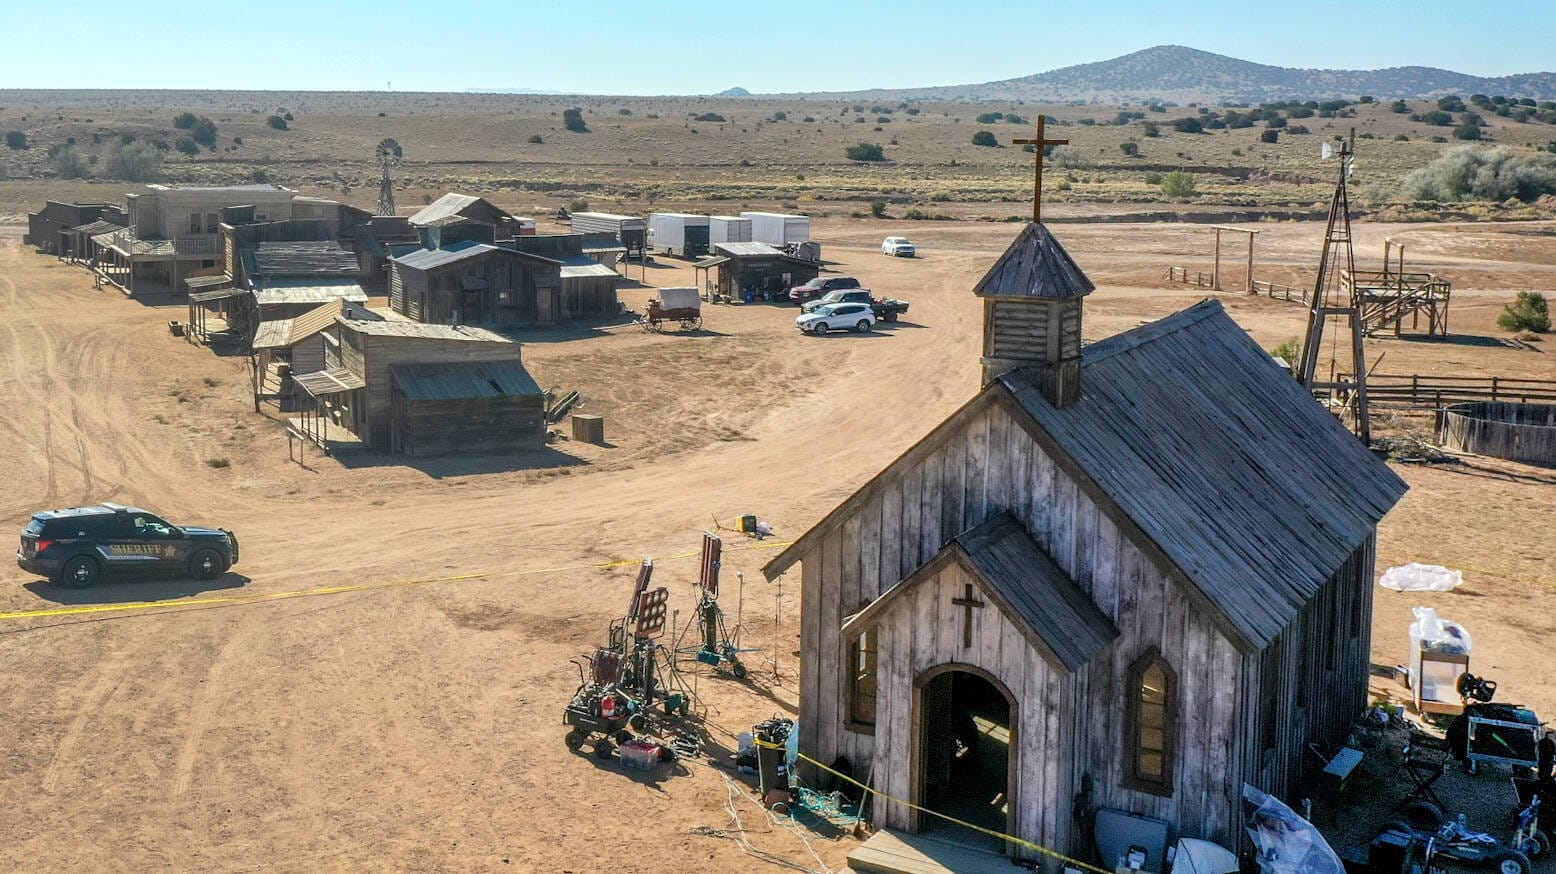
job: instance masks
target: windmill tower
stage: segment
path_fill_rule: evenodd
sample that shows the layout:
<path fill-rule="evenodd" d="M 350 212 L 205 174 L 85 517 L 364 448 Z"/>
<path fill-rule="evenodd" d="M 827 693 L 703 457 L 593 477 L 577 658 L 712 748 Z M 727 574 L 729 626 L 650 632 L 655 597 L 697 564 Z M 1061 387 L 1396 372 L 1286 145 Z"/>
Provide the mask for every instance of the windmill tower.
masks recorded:
<path fill-rule="evenodd" d="M 376 214 L 386 216 L 396 215 L 391 167 L 398 164 L 402 156 L 402 149 L 396 140 L 386 138 L 377 145 L 376 156 L 382 170 L 379 196 Z"/>
<path fill-rule="evenodd" d="M 1361 300 L 1352 283 L 1343 282 L 1341 278 L 1355 273 L 1348 199 L 1348 179 L 1354 168 L 1354 128 L 1349 140 L 1342 141 L 1338 150 L 1339 164 L 1337 183 L 1332 196 L 1318 274 L 1310 304 L 1309 320 L 1298 378 L 1300 383 L 1331 403 L 1343 399 L 1342 414 L 1349 412 L 1353 419 L 1354 430 L 1364 443 L 1370 444 L 1370 424 L 1367 399 Z M 1349 327 L 1350 369 L 1349 374 L 1338 371 L 1340 337 L 1331 337 L 1330 372 L 1321 379 L 1319 371 L 1325 330 L 1331 322 L 1336 331 Z M 1328 159 L 1333 153 L 1328 143 L 1323 145 L 1323 157 Z"/>

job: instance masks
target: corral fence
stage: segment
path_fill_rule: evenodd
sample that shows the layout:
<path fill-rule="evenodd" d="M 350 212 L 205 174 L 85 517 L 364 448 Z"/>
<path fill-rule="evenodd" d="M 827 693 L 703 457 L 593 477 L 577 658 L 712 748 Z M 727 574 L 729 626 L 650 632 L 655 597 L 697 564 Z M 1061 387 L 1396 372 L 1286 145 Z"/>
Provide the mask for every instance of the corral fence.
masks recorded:
<path fill-rule="evenodd" d="M 1506 403 L 1556 403 L 1556 380 L 1499 377 L 1422 375 L 1418 374 L 1372 374 L 1367 377 L 1368 402 L 1373 408 L 1408 410 L 1439 410 L 1448 405 L 1475 402 Z"/>

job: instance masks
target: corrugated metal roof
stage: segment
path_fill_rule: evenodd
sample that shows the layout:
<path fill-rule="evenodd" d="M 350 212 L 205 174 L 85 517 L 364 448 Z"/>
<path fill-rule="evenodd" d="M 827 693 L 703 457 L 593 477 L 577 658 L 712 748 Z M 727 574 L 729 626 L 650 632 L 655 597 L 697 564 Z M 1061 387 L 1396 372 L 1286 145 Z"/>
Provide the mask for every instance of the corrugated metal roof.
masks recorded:
<path fill-rule="evenodd" d="M 358 303 L 367 303 L 368 296 L 359 283 L 351 279 L 287 279 L 269 280 L 254 292 L 257 303 L 262 306 L 276 304 L 297 304 L 320 303 L 341 299 Z"/>
<path fill-rule="evenodd" d="M 193 302 L 201 303 L 238 297 L 250 294 L 250 290 L 233 287 L 229 287 L 210 291 L 190 293 L 187 299 Z"/>
<path fill-rule="evenodd" d="M 586 263 L 576 264 L 564 264 L 560 271 L 562 279 L 590 277 L 618 277 L 618 273 L 610 268 L 585 258 Z"/>
<path fill-rule="evenodd" d="M 693 263 L 694 269 L 708 269 L 728 262 L 732 259 L 727 256 L 719 256 L 717 257 L 708 257 Z"/>
<path fill-rule="evenodd" d="M 274 320 L 260 323 L 254 340 L 251 345 L 253 349 L 280 348 L 293 345 L 313 336 L 335 324 L 337 316 L 348 310 L 357 318 L 381 318 L 369 310 L 353 307 L 344 300 L 335 300 L 323 304 L 292 319 Z"/>
<path fill-rule="evenodd" d="M 213 290 L 231 285 L 232 279 L 225 275 L 213 275 L 211 276 L 196 276 L 188 277 L 184 280 L 186 287 L 192 290 L 197 289 Z"/>
<path fill-rule="evenodd" d="M 511 339 L 484 328 L 462 325 L 445 325 L 396 320 L 371 321 L 343 316 L 337 317 L 337 322 L 345 328 L 358 333 L 376 336 L 390 336 L 482 342 L 515 343 Z"/>
<path fill-rule="evenodd" d="M 94 236 L 99 234 L 110 233 L 121 230 L 125 227 L 105 220 L 98 220 L 93 222 L 69 229 L 75 232 L 79 232 Z"/>
<path fill-rule="evenodd" d="M 645 221 L 642 217 L 618 214 L 614 214 L 601 212 L 576 212 L 571 214 L 572 219 L 582 218 L 589 219 L 594 219 L 618 222 L 634 222 L 642 225 Z"/>
<path fill-rule="evenodd" d="M 1140 527 L 1249 641 L 1261 649 L 1278 635 L 1375 529 L 1377 523 L 1408 487 L 1286 372 L 1270 365 L 1268 354 L 1211 299 L 1179 313 L 1088 346 L 1083 352 L 1080 399 L 1060 409 L 1053 408 L 1023 370 L 999 378 L 1027 413 L 1124 513 Z"/>
<path fill-rule="evenodd" d="M 397 364 L 390 367 L 394 381 L 409 401 L 429 401 L 512 396 L 537 396 L 543 392 L 518 359 L 504 361 Z"/>
<path fill-rule="evenodd" d="M 407 253 L 393 257 L 392 261 L 410 268 L 424 271 L 494 251 L 509 251 L 493 245 L 471 241 L 464 241 L 445 248 L 437 249 L 417 249 Z"/>
<path fill-rule="evenodd" d="M 294 374 L 293 380 L 296 385 L 312 396 L 317 397 L 341 393 L 352 390 L 365 388 L 366 384 L 361 376 L 344 368 L 337 367 L 305 374 Z"/>
<path fill-rule="evenodd" d="M 356 255 L 332 241 L 292 241 L 288 242 L 259 242 L 253 250 L 252 267 L 245 265 L 253 276 L 354 276 L 360 271 Z"/>
<path fill-rule="evenodd" d="M 714 244 L 714 251 L 733 257 L 754 257 L 758 256 L 771 257 L 780 256 L 784 254 L 781 250 L 764 243 L 754 242 L 724 242 Z"/>
<path fill-rule="evenodd" d="M 1003 296 L 1054 299 L 1076 298 L 1091 293 L 1095 287 L 1047 228 L 1039 223 L 1029 223 L 974 288 L 974 294 L 984 297 L 998 297 Z"/>
<path fill-rule="evenodd" d="M 454 193 L 447 193 L 408 218 L 412 225 L 430 225 L 458 215 L 474 204 L 483 203 L 504 217 L 508 214 L 482 198 L 474 196 Z"/>

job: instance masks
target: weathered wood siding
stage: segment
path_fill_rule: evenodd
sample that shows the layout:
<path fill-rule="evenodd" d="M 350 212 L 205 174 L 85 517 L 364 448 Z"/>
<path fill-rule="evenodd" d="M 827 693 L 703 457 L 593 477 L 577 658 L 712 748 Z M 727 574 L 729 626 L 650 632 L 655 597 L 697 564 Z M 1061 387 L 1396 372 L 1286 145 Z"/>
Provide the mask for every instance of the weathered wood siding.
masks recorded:
<path fill-rule="evenodd" d="M 294 344 L 291 348 L 291 366 L 293 374 L 301 374 L 314 372 L 325 368 L 325 334 L 321 332 Z"/>
<path fill-rule="evenodd" d="M 479 342 L 430 338 L 374 335 L 357 335 L 363 343 L 362 369 L 358 370 L 349 363 L 350 353 L 342 353 L 348 360 L 347 366 L 363 376 L 366 386 L 365 433 L 358 436 L 374 448 L 386 449 L 390 447 L 392 423 L 391 377 L 390 366 L 396 364 L 478 361 L 520 360 L 521 345 L 516 343 Z"/>
<path fill-rule="evenodd" d="M 405 285 L 401 270 L 396 267 L 391 267 L 388 286 L 388 296 L 391 309 L 402 314 L 406 314 Z"/>
<path fill-rule="evenodd" d="M 411 401 L 396 386 L 392 392 L 393 438 L 391 449 L 417 458 L 451 454 L 492 454 L 540 450 L 545 444 L 544 401 L 540 395 L 455 399 L 439 401 Z"/>
<path fill-rule="evenodd" d="M 1004 509 L 1021 519 L 1037 543 L 1091 596 L 1120 632 L 1120 638 L 1083 671 L 1063 679 L 1030 653 L 1017 658 L 1019 635 L 1011 637 L 991 606 L 979 611 L 973 655 L 955 660 L 970 662 L 1023 690 L 1017 834 L 1060 848 L 1078 850 L 1069 812 L 1083 774 L 1094 778 L 1093 803 L 1170 819 L 1187 835 L 1236 843 L 1237 802 L 1245 761 L 1236 747 L 1247 699 L 1234 694 L 1246 662 L 1206 616 L 1194 609 L 1169 575 L 1131 541 L 1002 408 L 990 404 L 969 417 L 965 426 L 916 458 L 903 461 L 851 518 L 829 533 L 803 560 L 800 738 L 807 753 L 824 762 L 847 755 L 859 774 L 874 768 L 877 786 L 902 788 L 903 749 L 915 727 L 896 689 L 946 654 L 938 636 L 961 630 L 947 598 L 925 594 L 892 606 L 881 618 L 881 687 L 875 736 L 851 731 L 845 725 L 846 646 L 839 629 L 844 618 L 933 558 L 951 538 Z M 1154 645 L 1173 666 L 1179 676 L 1180 702 L 1173 795 L 1165 798 L 1123 787 L 1125 686 L 1129 664 Z M 903 811 L 889 804 L 881 823 L 907 828 Z"/>

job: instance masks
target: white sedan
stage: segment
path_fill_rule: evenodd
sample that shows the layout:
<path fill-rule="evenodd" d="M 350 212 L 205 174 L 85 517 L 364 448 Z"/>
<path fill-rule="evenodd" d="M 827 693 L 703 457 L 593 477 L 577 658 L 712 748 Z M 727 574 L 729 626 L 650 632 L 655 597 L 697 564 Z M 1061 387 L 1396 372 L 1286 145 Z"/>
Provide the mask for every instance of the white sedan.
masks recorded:
<path fill-rule="evenodd" d="M 916 249 L 913 243 L 905 237 L 886 237 L 881 246 L 883 254 L 891 256 L 910 257 L 915 257 Z"/>
<path fill-rule="evenodd" d="M 824 334 L 834 330 L 852 330 L 862 333 L 871 331 L 876 320 L 875 316 L 870 305 L 862 303 L 839 303 L 823 305 L 796 318 L 796 327 L 803 332 L 815 334 Z"/>

